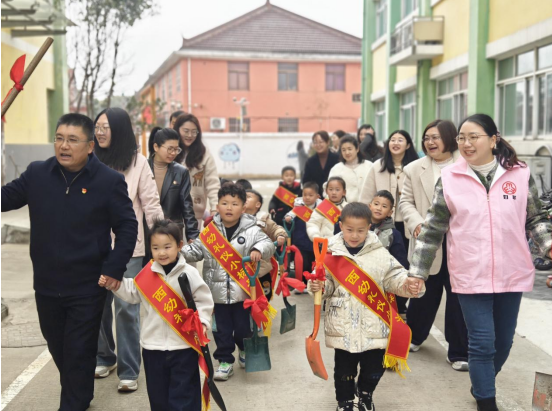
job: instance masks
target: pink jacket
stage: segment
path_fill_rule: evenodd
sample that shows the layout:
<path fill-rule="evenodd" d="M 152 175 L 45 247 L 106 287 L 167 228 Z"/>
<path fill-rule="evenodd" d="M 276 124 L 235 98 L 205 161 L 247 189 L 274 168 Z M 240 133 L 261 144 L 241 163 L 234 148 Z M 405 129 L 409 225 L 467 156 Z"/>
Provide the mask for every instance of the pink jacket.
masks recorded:
<path fill-rule="evenodd" d="M 147 225 L 151 227 L 155 218 L 164 219 L 164 214 L 160 202 L 158 191 L 153 174 L 146 158 L 142 154 L 137 153 L 136 161 L 133 161 L 131 165 L 123 174 L 128 187 L 128 192 L 129 196 L 132 201 L 138 224 L 138 236 L 134 252 L 132 257 L 140 257 L 145 256 L 145 244 L 143 220 L 145 214 Z"/>
<path fill-rule="evenodd" d="M 444 197 L 451 214 L 449 230 L 447 237 L 448 268 L 450 273 L 452 290 L 457 293 L 467 294 L 517 292 L 532 291 L 535 273 L 526 238 L 526 213 L 529 190 L 530 169 L 517 166 L 508 171 L 499 164 L 488 194 L 485 188 L 475 173 L 462 157 L 453 165 L 442 170 L 442 180 Z"/>

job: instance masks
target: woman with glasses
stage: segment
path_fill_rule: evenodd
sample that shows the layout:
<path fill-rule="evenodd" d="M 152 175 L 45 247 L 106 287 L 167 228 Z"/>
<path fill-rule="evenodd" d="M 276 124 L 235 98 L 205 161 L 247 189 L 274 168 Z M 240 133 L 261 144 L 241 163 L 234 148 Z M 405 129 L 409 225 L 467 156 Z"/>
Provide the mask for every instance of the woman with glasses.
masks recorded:
<path fill-rule="evenodd" d="M 150 228 L 156 218 L 164 218 L 156 185 L 146 158 L 138 151 L 137 142 L 128 113 L 121 108 L 108 108 L 99 113 L 95 120 L 95 154 L 101 162 L 124 175 L 129 194 L 138 223 L 138 236 L 133 256 L 129 262 L 124 277 L 133 278 L 139 273 L 143 266 L 142 262 L 145 255 L 144 218 Z M 97 363 L 95 378 L 106 378 L 116 367 L 119 380 L 118 391 L 135 391 L 138 387 L 137 381 L 140 369 L 141 357 L 139 341 L 140 325 L 140 306 L 126 303 L 108 291 L 108 294 L 104 308 L 98 346 Z M 115 344 L 112 328 L 113 317 L 111 305 L 115 299 L 115 311 L 117 354 L 115 354 Z"/>
<path fill-rule="evenodd" d="M 315 150 L 315 154 L 308 159 L 305 168 L 304 174 L 302 177 L 302 184 L 309 182 L 314 182 L 318 185 L 320 198 L 324 196 L 324 184 L 328 179 L 330 171 L 339 161 L 339 154 L 330 151 L 330 135 L 325 131 L 319 131 L 313 134 L 312 140 L 313 146 Z"/>
<path fill-rule="evenodd" d="M 402 215 L 406 229 L 410 235 L 409 256 L 411 257 L 419 234 L 433 199 L 436 184 L 440 177 L 443 169 L 450 166 L 460 157 L 456 140 L 457 130 L 452 122 L 445 120 L 436 120 L 427 125 L 423 133 L 423 151 L 427 156 L 411 163 L 404 168 L 405 179 L 398 210 Z M 411 351 L 416 352 L 428 337 L 440 305 L 444 288 L 446 292 L 445 327 L 445 338 L 449 344 L 447 360 L 455 371 L 468 371 L 468 354 L 467 331 L 457 295 L 451 289 L 447 260 L 446 255 L 447 241 L 442 241 L 436 251 L 436 256 L 429 270 L 429 278 L 426 283 L 426 293 L 422 298 L 410 300 L 407 310 L 407 321 L 412 331 Z"/>
<path fill-rule="evenodd" d="M 515 150 L 501 136 L 492 118 L 484 114 L 476 114 L 467 118 L 461 125 L 457 140 L 462 159 L 444 170 L 436 186 L 432 206 L 428 212 L 413 255 L 410 276 L 426 279 L 438 247 L 447 233 L 449 267 L 452 287 L 458 296 L 467 325 L 469 338 L 469 369 L 473 395 L 477 401 L 477 409 L 481 411 L 497 411 L 495 379 L 508 357 L 512 345 L 522 294 L 532 290 L 535 272 L 525 236 L 531 237 L 546 259 L 551 259 L 552 226 L 539 199 L 536 185 L 526 164 L 518 160 Z"/>
<path fill-rule="evenodd" d="M 178 117 L 173 128 L 180 135 L 180 147 L 182 151 L 175 159 L 176 162 L 185 166 L 188 170 L 190 174 L 191 184 L 191 193 L 195 215 L 201 229 L 201 227 L 207 206 L 207 199 L 209 202 L 210 215 L 216 214 L 216 206 L 218 202 L 217 194 L 220 187 L 220 182 L 215 162 L 212 156 L 205 146 L 202 141 L 202 136 L 201 127 L 198 119 L 193 114 L 186 114 Z"/>
<path fill-rule="evenodd" d="M 165 218 L 169 219 L 183 226 L 186 240 L 190 243 L 199 236 L 198 223 L 194 211 L 192 198 L 190 194 L 191 188 L 190 176 L 188 170 L 174 160 L 183 151 L 179 146 L 179 134 L 173 129 L 156 127 L 151 131 L 148 143 L 148 148 L 150 153 L 149 164 L 153 172 Z"/>

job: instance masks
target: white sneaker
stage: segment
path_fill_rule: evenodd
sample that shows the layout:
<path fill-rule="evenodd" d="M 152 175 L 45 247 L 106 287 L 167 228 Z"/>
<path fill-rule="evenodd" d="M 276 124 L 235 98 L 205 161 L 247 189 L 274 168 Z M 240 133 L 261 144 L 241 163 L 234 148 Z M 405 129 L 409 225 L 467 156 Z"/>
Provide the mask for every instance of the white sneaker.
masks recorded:
<path fill-rule="evenodd" d="M 469 366 L 468 362 L 464 361 L 457 361 L 453 362 L 448 359 L 448 356 L 447 359 L 447 363 L 451 364 L 452 368 L 457 371 L 469 371 Z"/>
<path fill-rule="evenodd" d="M 238 350 L 239 352 L 239 356 L 238 360 L 240 368 L 245 368 L 246 364 L 245 351 Z"/>
<path fill-rule="evenodd" d="M 410 352 L 416 352 L 420 350 L 421 346 L 422 345 L 418 345 L 411 343 L 410 346 Z"/>
<path fill-rule="evenodd" d="M 95 371 L 95 378 L 103 378 L 108 377 L 111 372 L 112 371 L 116 369 L 117 365 L 118 364 L 115 364 L 111 366 L 96 366 Z"/>
<path fill-rule="evenodd" d="M 136 391 L 138 387 L 137 380 L 120 380 L 119 384 L 118 385 L 118 391 L 123 392 L 129 392 Z"/>
<path fill-rule="evenodd" d="M 227 363 L 222 361 L 219 365 L 218 369 L 215 371 L 214 375 L 214 379 L 220 381 L 227 381 L 233 374 L 233 364 Z"/>

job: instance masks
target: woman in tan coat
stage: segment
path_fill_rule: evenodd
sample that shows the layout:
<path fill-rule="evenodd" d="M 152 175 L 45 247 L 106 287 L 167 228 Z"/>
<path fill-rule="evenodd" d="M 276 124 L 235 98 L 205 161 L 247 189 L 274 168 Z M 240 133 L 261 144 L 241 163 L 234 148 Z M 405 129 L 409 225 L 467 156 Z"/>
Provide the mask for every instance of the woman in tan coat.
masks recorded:
<path fill-rule="evenodd" d="M 178 117 L 174 125 L 174 129 L 178 132 L 181 138 L 180 146 L 183 151 L 174 160 L 183 165 L 189 170 L 191 182 L 191 193 L 196 218 L 201 229 L 202 223 L 207 206 L 207 199 L 209 202 L 209 208 L 211 216 L 216 213 L 216 207 L 218 200 L 217 194 L 220 187 L 220 182 L 216 165 L 214 159 L 203 143 L 202 138 L 201 126 L 197 118 L 191 114 L 186 114 Z"/>
<path fill-rule="evenodd" d="M 132 202 L 138 224 L 138 236 L 134 253 L 124 274 L 124 278 L 134 278 L 141 270 L 145 252 L 144 216 L 149 227 L 153 226 L 154 219 L 163 219 L 164 215 L 160 203 L 157 187 L 151 170 L 146 158 L 137 151 L 137 145 L 130 118 L 125 110 L 118 108 L 108 108 L 100 113 L 95 121 L 95 153 L 100 161 L 123 174 L 128 188 L 128 194 Z M 135 391 L 138 387 L 137 381 L 140 369 L 141 357 L 139 341 L 140 335 L 140 305 L 126 303 L 108 291 L 103 314 L 98 344 L 97 365 L 95 372 L 95 378 L 105 378 L 116 366 L 119 380 L 118 391 Z M 117 354 L 115 354 L 115 342 L 112 329 L 113 317 L 111 305 L 115 299 L 115 311 Z"/>
<path fill-rule="evenodd" d="M 409 261 L 416 245 L 416 241 L 427 213 L 432 203 L 435 185 L 440 178 L 441 169 L 453 163 L 460 157 L 456 140 L 457 130 L 452 122 L 444 120 L 435 120 L 426 127 L 423 134 L 423 151 L 428 155 L 411 163 L 404 168 L 405 178 L 399 209 L 402 214 L 407 232 L 411 235 L 409 247 Z M 430 271 L 430 276 L 426 284 L 426 294 L 422 298 L 410 301 L 407 312 L 407 321 L 412 331 L 411 351 L 417 351 L 428 336 L 440 304 L 444 287 L 447 294 L 445 317 L 445 338 L 449 344 L 447 360 L 456 371 L 468 371 L 468 350 L 467 331 L 457 295 L 451 291 L 447 259 L 442 257 L 446 254 L 446 237 L 442 246 L 439 250 Z"/>

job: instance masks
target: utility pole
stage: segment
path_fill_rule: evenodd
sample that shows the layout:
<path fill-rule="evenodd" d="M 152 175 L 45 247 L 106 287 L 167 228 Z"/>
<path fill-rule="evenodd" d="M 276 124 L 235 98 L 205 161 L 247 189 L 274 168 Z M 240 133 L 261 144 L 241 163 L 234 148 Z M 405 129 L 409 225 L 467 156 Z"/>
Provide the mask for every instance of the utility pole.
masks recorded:
<path fill-rule="evenodd" d="M 242 159 L 243 147 L 243 120 L 246 113 L 246 107 L 250 102 L 243 96 L 239 101 L 235 96 L 232 101 L 239 106 L 239 143 L 240 141 L 239 148 L 240 152 L 239 171 L 239 176 L 241 177 L 243 173 L 243 163 Z"/>

